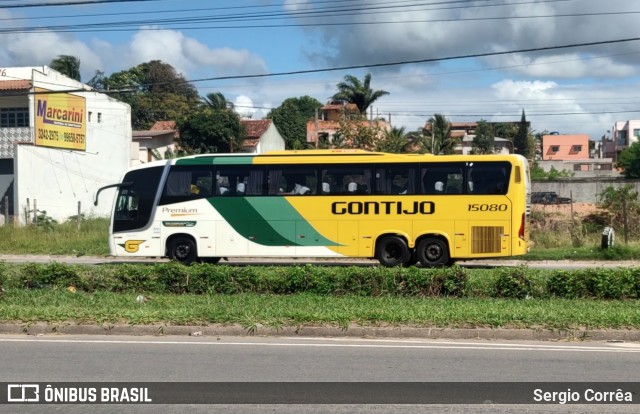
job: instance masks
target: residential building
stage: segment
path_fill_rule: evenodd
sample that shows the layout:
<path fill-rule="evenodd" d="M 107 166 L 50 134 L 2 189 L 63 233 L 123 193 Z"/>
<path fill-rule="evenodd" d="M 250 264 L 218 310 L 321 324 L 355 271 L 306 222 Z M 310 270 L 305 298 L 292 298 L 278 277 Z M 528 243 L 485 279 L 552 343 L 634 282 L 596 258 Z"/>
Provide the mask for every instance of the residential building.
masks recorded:
<path fill-rule="evenodd" d="M 115 189 L 110 189 L 101 194 L 102 201 L 97 207 L 93 204 L 96 188 L 118 182 L 137 154 L 132 154 L 131 110 L 129 106 L 68 77 L 46 66 L 33 67 L 0 68 L 0 200 L 6 200 L 11 221 L 24 224 L 32 220 L 36 213 L 46 211 L 47 216 L 60 221 L 77 214 L 109 216 Z M 5 213 L 4 201 L 0 212 Z"/>
<path fill-rule="evenodd" d="M 242 152 L 253 153 L 259 154 L 274 150 L 285 150 L 285 142 L 272 120 L 268 119 L 258 120 L 247 120 L 243 119 L 240 123 L 244 126 L 246 133 L 246 137 L 243 143 Z"/>
<path fill-rule="evenodd" d="M 621 152 L 628 147 L 639 140 L 640 134 L 640 120 L 629 120 L 625 121 L 619 121 L 615 122 L 611 130 L 607 131 L 608 135 L 603 137 L 602 148 L 603 156 L 607 158 L 611 158 L 615 161 L 617 161 Z"/>
<path fill-rule="evenodd" d="M 542 161 L 559 160 L 589 160 L 589 136 L 585 134 L 551 134 L 542 136 Z"/>
<path fill-rule="evenodd" d="M 179 136 L 175 121 L 158 121 L 147 131 L 133 131 L 133 142 L 137 144 L 138 148 L 138 160 L 133 163 L 134 165 L 151 161 L 156 160 L 156 157 L 165 158 L 166 152 L 175 152 L 177 147 L 177 140 Z"/>
<path fill-rule="evenodd" d="M 470 154 L 473 146 L 473 141 L 478 123 L 476 122 L 450 122 L 450 137 L 459 141 L 454 150 L 455 154 Z M 513 145 L 511 140 L 499 137 L 494 137 L 494 152 L 497 154 L 504 154 L 513 153 Z M 431 122 L 427 122 L 424 127 L 423 130 L 425 134 L 430 134 L 432 130 L 432 126 Z M 516 125 L 520 122 L 489 122 L 487 123 L 495 127 L 502 124 L 512 124 Z M 527 120 L 527 126 L 529 126 L 529 122 Z"/>
<path fill-rule="evenodd" d="M 334 140 L 335 134 L 340 130 L 341 122 L 345 120 L 355 119 L 359 119 L 361 115 L 356 105 L 345 101 L 330 101 L 320 109 L 314 120 L 308 120 L 306 128 L 307 134 L 307 142 L 312 144 L 317 147 L 327 144 L 331 144 Z M 361 125 L 380 128 L 383 132 L 391 129 L 391 125 L 384 120 L 379 119 L 375 120 L 362 120 L 358 121 Z"/>

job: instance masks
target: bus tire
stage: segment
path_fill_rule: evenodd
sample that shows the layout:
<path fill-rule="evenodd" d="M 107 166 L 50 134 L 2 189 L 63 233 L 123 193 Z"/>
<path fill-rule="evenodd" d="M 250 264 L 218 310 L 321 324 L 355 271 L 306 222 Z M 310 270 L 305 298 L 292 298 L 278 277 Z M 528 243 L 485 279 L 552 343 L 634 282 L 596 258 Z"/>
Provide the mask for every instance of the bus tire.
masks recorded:
<path fill-rule="evenodd" d="M 436 237 L 427 237 L 419 242 L 416 248 L 416 254 L 419 262 L 425 267 L 441 267 L 447 265 L 451 260 L 447 243 L 443 239 Z"/>
<path fill-rule="evenodd" d="M 388 267 L 402 266 L 409 262 L 411 255 L 409 248 L 405 240 L 398 236 L 386 236 L 379 240 L 376 247 L 376 258 L 383 266 Z"/>
<path fill-rule="evenodd" d="M 177 261 L 183 264 L 188 265 L 198 260 L 196 244 L 190 237 L 176 237 L 169 242 L 168 247 L 168 255 L 170 259 Z"/>
<path fill-rule="evenodd" d="M 416 255 L 415 251 L 411 251 L 411 253 L 409 261 L 404 264 L 405 267 L 409 267 L 414 266 L 418 263 L 417 255 Z"/>

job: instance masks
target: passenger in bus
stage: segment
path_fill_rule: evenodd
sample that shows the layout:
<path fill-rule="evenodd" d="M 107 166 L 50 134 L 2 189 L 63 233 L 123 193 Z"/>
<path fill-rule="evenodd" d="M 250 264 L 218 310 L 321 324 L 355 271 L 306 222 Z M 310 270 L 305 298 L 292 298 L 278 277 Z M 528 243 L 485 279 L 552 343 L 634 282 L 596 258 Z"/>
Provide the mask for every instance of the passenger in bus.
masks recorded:
<path fill-rule="evenodd" d="M 396 174 L 393 179 L 392 181 L 391 192 L 393 194 L 407 194 L 408 189 L 407 184 L 408 184 L 408 180 L 405 176 L 398 174 Z"/>
<path fill-rule="evenodd" d="M 322 194 L 330 194 L 331 192 L 331 184 L 327 182 L 323 182 L 322 185 Z"/>
<path fill-rule="evenodd" d="M 293 189 L 289 192 L 281 192 L 281 194 L 286 195 L 306 195 L 310 192 L 310 188 L 306 186 L 302 185 L 298 183 L 295 183 Z"/>
<path fill-rule="evenodd" d="M 441 181 L 436 181 L 434 185 L 435 192 L 436 194 L 440 194 L 444 192 L 444 183 Z"/>

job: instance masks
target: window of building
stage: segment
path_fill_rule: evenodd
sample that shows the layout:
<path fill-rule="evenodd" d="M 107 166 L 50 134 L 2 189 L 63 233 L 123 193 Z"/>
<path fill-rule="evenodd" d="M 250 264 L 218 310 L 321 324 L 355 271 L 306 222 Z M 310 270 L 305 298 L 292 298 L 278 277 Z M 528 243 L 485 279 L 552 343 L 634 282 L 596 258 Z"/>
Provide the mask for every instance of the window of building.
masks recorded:
<path fill-rule="evenodd" d="M 571 150 L 574 154 L 575 153 L 581 152 L 582 149 L 582 145 L 573 145 Z"/>
<path fill-rule="evenodd" d="M 627 131 L 625 130 L 620 130 L 622 131 L 617 131 L 617 145 L 622 146 L 626 146 L 627 144 Z"/>
<path fill-rule="evenodd" d="M 640 129 L 634 129 L 633 132 L 634 137 L 638 137 L 636 138 L 640 137 Z"/>
<path fill-rule="evenodd" d="M 558 145 L 555 145 L 551 146 L 551 152 L 559 152 L 559 147 Z"/>
<path fill-rule="evenodd" d="M 102 122 L 102 113 L 99 112 L 97 115 L 97 122 L 100 123 Z"/>
<path fill-rule="evenodd" d="M 0 127 L 6 128 L 17 127 L 29 127 L 29 108 L 0 108 Z"/>

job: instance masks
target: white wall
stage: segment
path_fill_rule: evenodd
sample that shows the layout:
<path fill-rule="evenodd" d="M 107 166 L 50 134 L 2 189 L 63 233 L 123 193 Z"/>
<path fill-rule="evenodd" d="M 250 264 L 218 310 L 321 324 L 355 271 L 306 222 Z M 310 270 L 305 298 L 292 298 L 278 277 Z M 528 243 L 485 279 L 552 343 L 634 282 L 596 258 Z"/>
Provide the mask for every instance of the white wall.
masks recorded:
<path fill-rule="evenodd" d="M 115 189 L 107 190 L 101 194 L 99 206 L 94 207 L 93 200 L 96 191 L 99 187 L 119 182 L 123 174 L 130 165 L 132 132 L 131 127 L 131 111 L 129 106 L 100 93 L 87 91 L 73 94 L 85 97 L 87 116 L 91 112 L 91 119 L 86 122 L 86 151 L 76 151 L 43 147 L 26 144 L 16 145 L 14 162 L 15 192 L 14 209 L 20 223 L 25 223 L 24 213 L 28 198 L 31 210 L 36 199 L 38 210 L 46 210 L 48 216 L 60 221 L 77 214 L 78 200 L 81 204 L 81 210 L 85 215 L 106 216 L 110 214 Z M 83 85 L 50 70 L 48 77 L 34 70 L 34 86 L 51 90 L 60 90 L 72 88 L 80 89 Z M 34 124 L 33 107 L 33 96 L 30 100 L 32 129 Z"/>
<path fill-rule="evenodd" d="M 260 154 L 270 151 L 277 150 L 285 150 L 285 144 L 284 140 L 275 126 L 272 122 L 260 139 L 256 152 Z"/>

